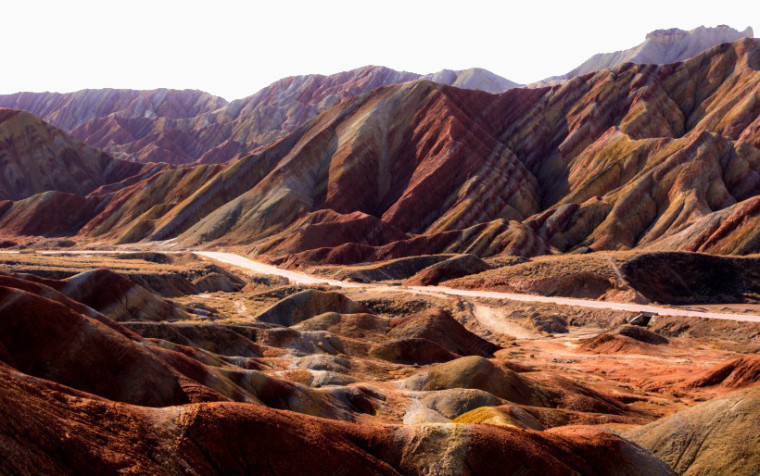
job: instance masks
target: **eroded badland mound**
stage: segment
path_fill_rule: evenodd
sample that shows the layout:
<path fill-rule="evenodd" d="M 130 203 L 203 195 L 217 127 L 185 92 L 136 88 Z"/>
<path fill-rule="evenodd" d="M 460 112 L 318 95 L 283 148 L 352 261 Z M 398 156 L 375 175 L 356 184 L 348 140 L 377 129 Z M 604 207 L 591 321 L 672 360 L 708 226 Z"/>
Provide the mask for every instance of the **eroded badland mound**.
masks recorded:
<path fill-rule="evenodd" d="M 688 475 L 699 474 L 728 474 L 745 475 L 756 474 L 760 469 L 760 461 L 757 457 L 757 449 L 760 444 L 760 434 L 758 430 L 760 410 L 760 386 L 752 389 L 736 392 L 715 400 L 705 403 L 642 427 L 624 431 L 623 434 L 654 452 L 680 474 Z"/>
<path fill-rule="evenodd" d="M 253 474 L 363 472 L 374 474 L 521 474 L 525 473 L 556 474 L 672 474 L 668 467 L 645 450 L 602 428 L 571 426 L 542 431 L 465 423 L 402 425 L 396 412 L 424 400 L 432 412 L 443 412 L 453 418 L 474 408 L 467 401 L 489 405 L 528 404 L 558 411 L 609 412 L 613 418 L 648 419 L 642 413 L 613 398 L 562 380 L 524 376 L 479 355 L 491 355 L 497 347 L 475 336 L 440 309 L 395 319 L 368 314 L 323 314 L 290 327 L 266 323 L 255 317 L 236 323 L 177 324 L 162 320 L 153 323 L 128 321 L 122 325 L 111 318 L 121 316 L 121 309 L 99 312 L 77 300 L 83 296 L 81 278 L 67 282 L 4 274 L 0 279 L 0 387 L 0 440 L 6 449 L 0 468 L 5 475 L 31 472 L 115 474 L 119 472 L 178 474 Z M 397 372 L 407 365 L 369 361 L 371 344 L 389 338 L 426 340 L 452 352 L 450 363 L 430 366 L 429 377 L 412 374 L 406 387 L 388 386 L 369 376 Z M 130 288 L 109 286 L 119 279 L 87 279 L 87 288 L 130 295 Z M 324 384 L 309 383 L 292 368 L 292 363 L 301 374 L 317 376 Z M 444 397 L 442 390 L 475 388 L 471 397 L 463 389 Z M 230 347 L 232 334 L 240 341 Z"/>

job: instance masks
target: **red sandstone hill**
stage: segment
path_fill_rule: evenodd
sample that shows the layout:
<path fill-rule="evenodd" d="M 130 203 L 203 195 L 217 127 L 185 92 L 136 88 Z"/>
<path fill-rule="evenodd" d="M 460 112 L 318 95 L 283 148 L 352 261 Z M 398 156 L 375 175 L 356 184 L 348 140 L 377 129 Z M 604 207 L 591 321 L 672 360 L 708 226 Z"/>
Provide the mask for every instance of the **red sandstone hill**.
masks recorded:
<path fill-rule="evenodd" d="M 124 242 L 178 238 L 183 245 L 217 244 L 246 245 L 255 253 L 279 263 L 350 263 L 432 253 L 468 253 L 484 256 L 505 253 L 528 255 L 566 251 L 643 248 L 741 254 L 760 251 L 760 126 L 755 98 L 760 90 L 760 42 L 746 39 L 716 47 L 684 63 L 661 66 L 627 64 L 576 78 L 560 86 L 540 89 L 513 89 L 497 96 L 420 81 L 383 87 L 332 107 L 275 143 L 231 164 L 168 168 L 139 181 L 94 192 L 78 200 L 98 206 L 79 206 L 76 221 L 64 227 L 69 233 Z M 0 230 L 28 230 L 31 216 L 44 215 L 58 205 L 31 197 L 29 203 L 12 205 L 18 210 L 0 215 Z"/>

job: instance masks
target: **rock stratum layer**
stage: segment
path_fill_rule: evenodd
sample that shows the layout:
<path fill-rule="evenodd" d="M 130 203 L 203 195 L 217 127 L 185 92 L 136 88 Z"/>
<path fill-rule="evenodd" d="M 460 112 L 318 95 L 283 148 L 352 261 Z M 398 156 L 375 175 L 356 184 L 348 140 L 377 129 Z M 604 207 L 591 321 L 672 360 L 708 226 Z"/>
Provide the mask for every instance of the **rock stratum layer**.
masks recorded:
<path fill-rule="evenodd" d="M 0 203 L 0 227 L 5 233 L 51 235 L 32 217 L 54 215 L 67 223 L 50 222 L 56 233 L 119 242 L 174 239 L 181 245 L 241 245 L 271 261 L 283 264 L 320 263 L 346 264 L 424 254 L 449 253 L 533 255 L 560 252 L 641 248 L 739 254 L 760 252 L 760 101 L 760 42 L 746 39 L 716 47 L 684 63 L 662 66 L 629 64 L 576 78 L 560 86 L 537 89 L 512 89 L 498 96 L 419 81 L 383 87 L 332 107 L 270 146 L 229 164 L 161 169 L 149 177 L 102 187 L 86 195 L 74 194 L 76 220 L 59 212 L 61 199 L 47 203 L 40 194 L 21 201 Z"/>

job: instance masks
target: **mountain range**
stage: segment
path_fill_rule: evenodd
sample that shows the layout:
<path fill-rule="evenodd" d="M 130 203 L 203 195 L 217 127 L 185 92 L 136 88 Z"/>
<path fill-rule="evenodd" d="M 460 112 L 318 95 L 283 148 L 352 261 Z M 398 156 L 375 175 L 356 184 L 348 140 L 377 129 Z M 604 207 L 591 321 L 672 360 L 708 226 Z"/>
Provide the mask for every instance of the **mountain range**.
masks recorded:
<path fill-rule="evenodd" d="M 230 163 L 176 167 L 165 165 L 140 166 L 112 158 L 113 163 L 90 166 L 99 173 L 86 188 L 49 187 L 14 176 L 18 192 L 0 205 L 0 227 L 6 235 L 78 236 L 84 239 L 123 243 L 145 240 L 174 240 L 182 246 L 218 245 L 241 246 L 276 263 L 350 263 L 429 253 L 518 254 L 528 256 L 558 252 L 642 248 L 740 254 L 759 252 L 760 126 L 758 115 L 760 43 L 745 39 L 713 48 L 685 62 L 659 66 L 628 63 L 545 88 L 513 89 L 497 95 L 447 86 L 423 80 L 387 85 L 339 102 L 328 83 L 322 81 L 309 98 L 329 97 L 338 104 L 311 118 L 280 139 Z M 57 156 L 44 144 L 29 143 L 30 150 L 15 153 L 25 157 Z M 83 145 L 81 161 L 101 162 Z M 31 121 L 30 115 L 16 115 L 15 121 Z M 38 120 L 33 130 L 52 128 Z M 104 179 L 101 174 L 129 169 Z M 64 213 L 63 203 L 77 203 Z"/>
<path fill-rule="evenodd" d="M 177 164 L 225 162 L 283 136 L 321 112 L 343 101 L 382 86 L 423 79 L 463 88 L 499 92 L 518 85 L 485 70 L 474 69 L 459 71 L 445 70 L 425 76 L 374 66 L 368 66 L 328 76 L 310 75 L 285 78 L 246 98 L 230 102 L 204 92 L 189 90 L 85 90 L 73 93 L 23 93 L 0 96 L 0 107 L 26 110 L 61 128 L 89 145 L 106 151 L 116 157 L 142 162 L 162 162 Z"/>

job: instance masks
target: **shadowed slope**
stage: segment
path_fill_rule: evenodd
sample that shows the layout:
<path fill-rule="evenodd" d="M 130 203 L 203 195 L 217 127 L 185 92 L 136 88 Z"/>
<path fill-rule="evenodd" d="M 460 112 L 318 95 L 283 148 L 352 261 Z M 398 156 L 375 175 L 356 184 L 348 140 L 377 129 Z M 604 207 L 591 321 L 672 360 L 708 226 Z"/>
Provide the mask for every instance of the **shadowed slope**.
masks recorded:
<path fill-rule="evenodd" d="M 107 269 L 97 269 L 92 271 L 84 272 L 60 281 L 43 279 L 30 276 L 26 279 L 37 281 L 59 291 L 74 300 L 86 305 L 116 321 L 165 321 L 188 319 L 189 315 L 171 302 L 163 299 L 127 278 Z"/>
<path fill-rule="evenodd" d="M 740 258 L 715 256 L 693 253 L 645 253 L 630 259 L 623 264 L 621 271 L 627 282 L 645 297 L 652 301 L 671 304 L 738 302 L 757 302 L 760 298 L 760 259 L 753 257 Z"/>
<path fill-rule="evenodd" d="M 184 393 L 177 377 L 148 351 L 134 345 L 129 336 L 108 327 L 63 305 L 15 288 L 0 287 L 0 323 L 2 336 L 0 359 L 23 372 L 107 397 L 114 400 L 153 406 L 187 403 L 189 399 Z"/>

